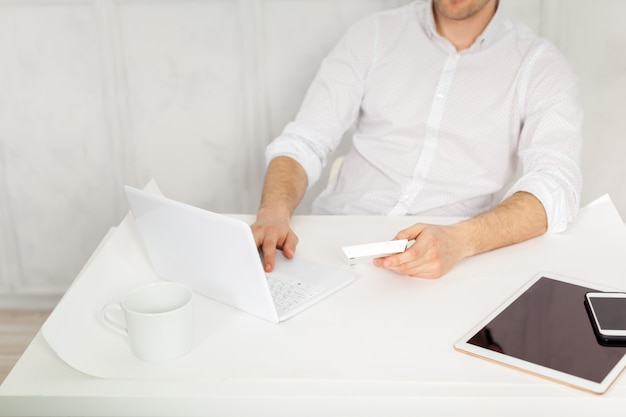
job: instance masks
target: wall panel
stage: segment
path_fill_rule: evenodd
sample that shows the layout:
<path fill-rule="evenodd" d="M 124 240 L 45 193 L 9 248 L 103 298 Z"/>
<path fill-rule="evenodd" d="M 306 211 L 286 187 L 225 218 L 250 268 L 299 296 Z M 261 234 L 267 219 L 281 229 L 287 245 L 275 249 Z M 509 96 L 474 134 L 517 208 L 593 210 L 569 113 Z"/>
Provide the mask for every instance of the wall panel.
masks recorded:
<path fill-rule="evenodd" d="M 85 2 L 30 3 L 0 4 L 0 138 L 3 206 L 3 223 L 2 246 L 4 251 L 2 283 L 17 292 L 58 293 L 64 289 L 81 267 L 85 256 L 98 242 L 98 238 L 111 220 L 110 211 L 102 205 L 102 200 L 111 197 L 111 187 L 107 187 L 107 179 L 113 159 L 108 144 L 103 110 L 101 60 L 96 20 L 92 4 Z"/>
<path fill-rule="evenodd" d="M 404 5 L 407 0 L 0 0 L 0 245 L 0 308 L 11 306 L 35 307 L 52 304 L 72 281 L 107 230 L 118 223 L 128 211 L 121 185 L 143 186 L 153 177 L 167 196 L 220 212 L 255 212 L 259 199 L 265 165 L 264 148 L 296 113 L 320 62 L 351 23 L 376 10 Z M 583 203 L 609 192 L 626 218 L 626 167 L 621 160 L 626 151 L 622 122 L 626 107 L 626 27 L 621 22 L 626 3 L 620 0 L 502 0 L 499 6 L 560 46 L 581 78 L 581 93 L 586 112 L 583 165 L 585 180 Z M 305 212 L 323 181 L 309 192 L 299 212 Z"/>
<path fill-rule="evenodd" d="M 580 78 L 581 95 L 585 110 L 583 168 L 584 179 L 583 204 L 608 192 L 625 220 L 626 218 L 626 165 L 623 161 L 626 154 L 626 133 L 624 133 L 624 116 L 626 112 L 626 42 L 626 26 L 623 18 L 626 13 L 626 2 L 618 0 L 607 0 L 591 3 L 581 0 L 561 0 L 557 3 L 558 11 L 551 20 L 552 26 L 551 37 L 570 60 Z"/>
<path fill-rule="evenodd" d="M 243 41 L 238 3 L 233 1 L 161 2 L 121 2 L 118 11 L 126 86 L 129 103 L 129 129 L 128 146 L 133 146 L 136 167 L 143 183 L 154 177 L 166 195 L 198 205 L 210 205 L 213 210 L 244 211 L 246 201 L 230 189 L 242 189 L 244 174 L 232 167 L 239 166 L 238 159 L 245 146 L 242 136 L 242 129 L 248 122 L 244 104 L 247 96 L 242 84 L 243 74 L 242 56 L 240 46 Z M 224 172 L 234 173 L 224 181 Z"/>

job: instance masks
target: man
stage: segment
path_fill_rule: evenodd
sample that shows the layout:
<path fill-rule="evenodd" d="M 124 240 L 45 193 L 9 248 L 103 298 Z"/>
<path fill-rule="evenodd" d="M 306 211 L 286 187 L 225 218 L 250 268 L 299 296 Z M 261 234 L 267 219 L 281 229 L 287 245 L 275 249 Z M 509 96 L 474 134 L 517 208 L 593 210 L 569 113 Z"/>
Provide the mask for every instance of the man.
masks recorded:
<path fill-rule="evenodd" d="M 263 248 L 266 272 L 272 270 L 277 247 L 289 258 L 293 257 L 298 239 L 290 228 L 290 217 L 309 186 L 317 180 L 328 155 L 336 148 L 344 132 L 357 122 L 352 144 L 338 176 L 314 202 L 313 213 L 462 216 L 469 219 L 449 226 L 417 224 L 397 233 L 396 237 L 416 241 L 405 252 L 375 260 L 375 265 L 401 274 L 425 278 L 441 277 L 463 258 L 533 238 L 547 232 L 561 232 L 578 211 L 581 188 L 580 158 L 582 113 L 578 99 L 577 82 L 568 64 L 554 46 L 532 34 L 527 28 L 500 15 L 497 0 L 434 0 L 413 2 L 407 6 L 375 14 L 353 25 L 323 63 L 294 122 L 267 148 L 268 165 L 260 208 L 252 228 L 257 244 Z M 500 190 L 507 191 L 499 204 L 495 199 Z M 512 185 L 518 165 L 521 170 L 521 177 Z"/>

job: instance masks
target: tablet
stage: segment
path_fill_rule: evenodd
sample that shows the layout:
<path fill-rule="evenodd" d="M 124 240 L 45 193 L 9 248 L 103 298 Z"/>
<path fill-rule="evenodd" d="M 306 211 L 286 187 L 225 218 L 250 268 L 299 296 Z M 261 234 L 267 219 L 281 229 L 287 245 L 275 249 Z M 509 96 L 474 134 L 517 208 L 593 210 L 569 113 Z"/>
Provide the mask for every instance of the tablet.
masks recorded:
<path fill-rule="evenodd" d="M 626 364 L 626 347 L 606 347 L 598 343 L 585 307 L 585 293 L 591 291 L 616 291 L 557 274 L 543 273 L 537 275 L 454 345 L 457 350 L 506 365 L 574 387 L 598 394 L 603 394 L 616 379 Z"/>

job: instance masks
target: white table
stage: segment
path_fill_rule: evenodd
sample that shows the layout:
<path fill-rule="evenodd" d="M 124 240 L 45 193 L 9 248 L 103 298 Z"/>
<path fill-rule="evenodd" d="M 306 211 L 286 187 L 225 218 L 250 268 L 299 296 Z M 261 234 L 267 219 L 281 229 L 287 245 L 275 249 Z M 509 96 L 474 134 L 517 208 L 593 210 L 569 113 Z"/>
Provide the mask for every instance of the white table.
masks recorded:
<path fill-rule="evenodd" d="M 587 416 L 626 410 L 626 378 L 622 376 L 604 395 L 597 396 L 455 351 L 452 345 L 475 325 L 539 271 L 550 271 L 603 285 L 626 289 L 626 228 L 607 196 L 585 208 L 565 234 L 546 236 L 462 261 L 455 269 L 439 280 L 426 280 L 403 277 L 366 265 L 354 267 L 357 281 L 330 298 L 277 326 L 208 300 L 213 321 L 232 320 L 233 325 L 213 322 L 206 341 L 196 349 L 201 355 L 195 372 L 172 373 L 140 378 L 105 378 L 84 374 L 60 358 L 40 331 L 0 388 L 0 415 L 95 415 L 301 416 L 497 415 L 524 416 L 558 410 L 558 415 Z M 295 216 L 293 226 L 300 239 L 297 255 L 344 267 L 340 246 L 392 238 L 396 231 L 419 220 L 445 222 L 450 220 L 403 217 Z M 138 245 L 130 218 L 111 230 L 50 318 L 74 298 L 82 296 L 80 283 L 103 267 L 97 262 L 112 245 Z M 253 216 L 237 216 L 250 221 Z"/>

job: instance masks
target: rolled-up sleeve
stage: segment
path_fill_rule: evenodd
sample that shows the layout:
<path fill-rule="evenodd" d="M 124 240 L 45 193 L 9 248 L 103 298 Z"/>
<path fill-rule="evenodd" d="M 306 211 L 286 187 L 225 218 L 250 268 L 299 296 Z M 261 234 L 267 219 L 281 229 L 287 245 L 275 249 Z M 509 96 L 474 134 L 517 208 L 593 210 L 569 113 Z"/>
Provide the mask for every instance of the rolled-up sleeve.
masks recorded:
<path fill-rule="evenodd" d="M 518 154 L 522 175 L 506 194 L 505 198 L 520 190 L 531 193 L 542 203 L 547 215 L 548 232 L 556 233 L 564 231 L 578 212 L 582 187 L 582 177 L 580 163 L 582 144 L 582 132 L 583 112 L 579 97 L 577 79 L 566 60 L 556 48 L 551 45 L 544 45 L 530 59 L 523 75 L 526 79 L 524 84 L 525 90 L 520 104 L 524 115 L 520 135 Z"/>

